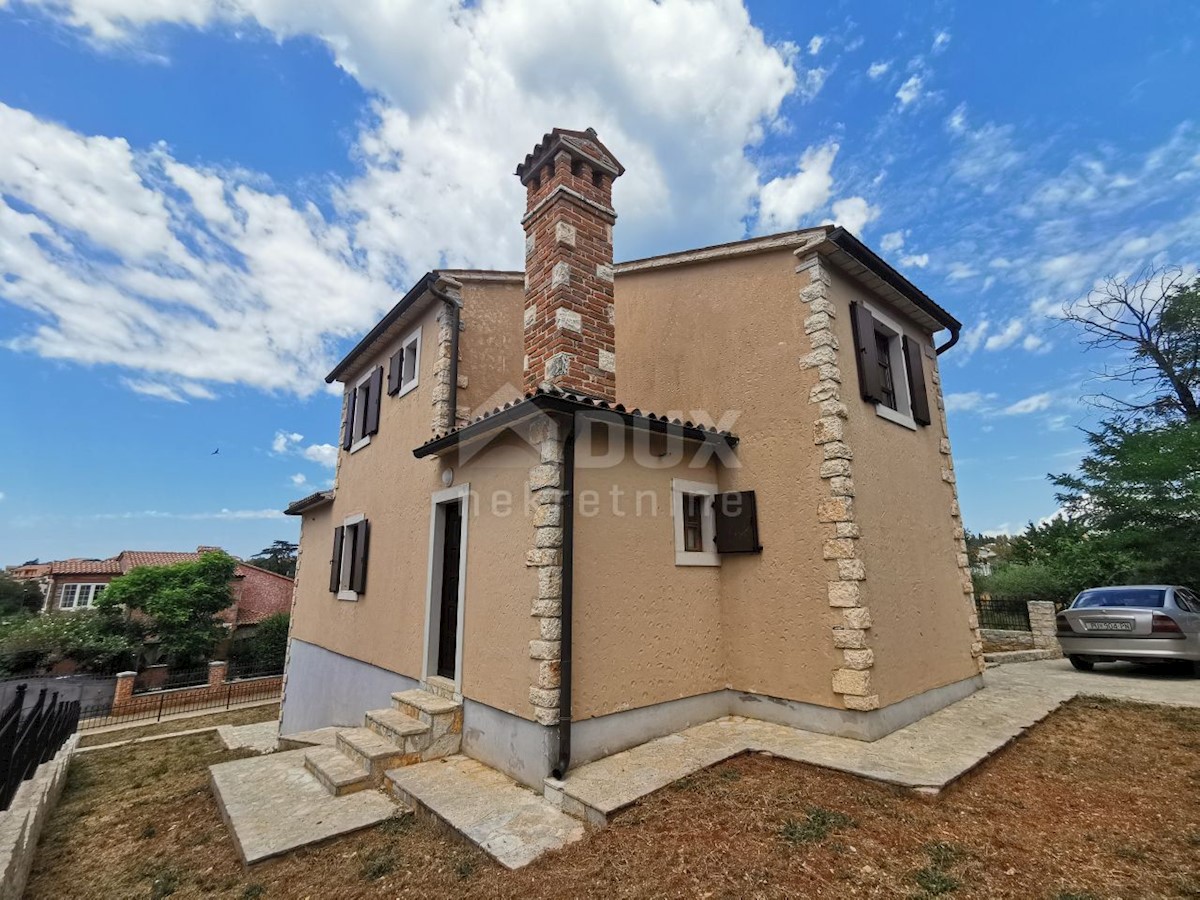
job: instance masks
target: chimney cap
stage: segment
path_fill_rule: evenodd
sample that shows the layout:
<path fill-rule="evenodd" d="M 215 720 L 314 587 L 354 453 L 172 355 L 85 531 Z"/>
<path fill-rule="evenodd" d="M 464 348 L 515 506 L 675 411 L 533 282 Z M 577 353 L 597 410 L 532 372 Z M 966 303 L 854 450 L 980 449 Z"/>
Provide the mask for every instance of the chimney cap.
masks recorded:
<path fill-rule="evenodd" d="M 545 134 L 534 148 L 517 167 L 515 173 L 524 184 L 561 149 L 589 162 L 592 166 L 607 173 L 613 178 L 619 177 L 626 170 L 599 139 L 595 128 L 589 127 L 583 131 L 555 128 Z"/>

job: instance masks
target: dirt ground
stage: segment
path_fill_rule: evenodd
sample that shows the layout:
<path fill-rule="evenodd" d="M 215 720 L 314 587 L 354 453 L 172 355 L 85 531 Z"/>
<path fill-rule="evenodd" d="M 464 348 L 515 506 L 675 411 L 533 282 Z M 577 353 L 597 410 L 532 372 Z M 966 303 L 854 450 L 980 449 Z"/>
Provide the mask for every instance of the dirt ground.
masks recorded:
<path fill-rule="evenodd" d="M 406 814 L 378 827 L 245 870 L 239 864 L 208 787 L 206 766 L 242 755 L 222 750 L 215 737 L 203 735 L 87 754 L 74 760 L 67 789 L 45 832 L 28 889 L 27 898 L 161 897 L 294 898 L 407 897 L 922 897 L 1101 898 L 1200 897 L 1200 711 L 1078 699 L 938 797 L 928 798 L 857 778 L 761 755 L 740 756 L 662 790 L 621 814 L 611 826 L 518 872 L 508 872 L 462 841 Z"/>
<path fill-rule="evenodd" d="M 279 712 L 279 703 L 275 703 L 208 714 L 180 718 L 122 729 L 95 733 L 85 733 L 80 740 L 80 747 L 87 747 L 162 734 L 223 725 L 242 725 L 277 719 Z"/>

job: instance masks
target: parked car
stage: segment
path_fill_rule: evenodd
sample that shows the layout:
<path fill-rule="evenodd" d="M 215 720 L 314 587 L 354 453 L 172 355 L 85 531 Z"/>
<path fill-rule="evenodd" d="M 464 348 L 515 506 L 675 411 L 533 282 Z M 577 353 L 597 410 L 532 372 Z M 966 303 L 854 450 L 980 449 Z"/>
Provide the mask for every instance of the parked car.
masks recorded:
<path fill-rule="evenodd" d="M 1195 592 L 1183 587 L 1164 585 L 1131 585 L 1087 589 L 1081 592 L 1067 609 L 1057 614 L 1057 637 L 1063 652 L 1077 670 L 1090 671 L 1096 662 L 1172 662 L 1190 665 L 1195 675 L 1200 676 L 1200 599 Z"/>

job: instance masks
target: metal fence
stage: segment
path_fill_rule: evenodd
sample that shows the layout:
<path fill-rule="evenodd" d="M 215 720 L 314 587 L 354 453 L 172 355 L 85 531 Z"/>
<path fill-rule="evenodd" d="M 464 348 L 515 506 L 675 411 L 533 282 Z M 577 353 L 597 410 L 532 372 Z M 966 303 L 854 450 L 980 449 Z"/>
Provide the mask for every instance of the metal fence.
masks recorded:
<path fill-rule="evenodd" d="M 984 600 L 976 598 L 976 605 L 980 628 L 987 629 L 1018 631 L 1031 631 L 1027 601 L 1021 599 L 1005 598 L 991 598 Z"/>
<path fill-rule="evenodd" d="M 57 691 L 51 692 L 47 701 L 47 688 L 40 688 L 36 701 L 25 711 L 27 685 L 18 685 L 11 701 L 0 718 L 0 774 L 4 777 L 0 788 L 0 811 L 8 809 L 21 783 L 33 776 L 40 765 L 52 759 L 66 740 L 76 729 L 79 718 L 80 708 L 78 700 L 61 701 Z"/>
<path fill-rule="evenodd" d="M 243 661 L 229 661 L 226 676 L 227 680 L 239 680 L 282 675 L 284 670 L 283 662 L 262 662 L 258 660 L 247 660 Z"/>
<path fill-rule="evenodd" d="M 110 706 L 93 707 L 79 710 L 80 730 L 89 730 L 117 724 L 139 724 L 159 721 L 165 716 L 204 710 L 228 709 L 233 706 L 254 701 L 279 698 L 281 691 L 281 684 L 276 676 L 206 687 L 134 695 L 130 700 Z"/>

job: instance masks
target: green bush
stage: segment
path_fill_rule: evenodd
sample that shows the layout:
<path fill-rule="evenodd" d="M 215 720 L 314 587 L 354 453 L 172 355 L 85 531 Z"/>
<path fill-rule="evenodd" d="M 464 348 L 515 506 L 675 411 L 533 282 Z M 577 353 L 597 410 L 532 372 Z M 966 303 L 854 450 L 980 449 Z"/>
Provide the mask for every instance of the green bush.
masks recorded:
<path fill-rule="evenodd" d="M 122 666 L 127 667 L 133 665 L 140 640 L 137 629 L 117 616 L 93 610 L 80 610 L 75 612 L 36 616 L 23 616 L 0 622 L 0 669 L 6 674 L 16 674 L 51 666 L 62 660 L 72 660 L 84 671 L 108 673 Z"/>
<path fill-rule="evenodd" d="M 277 668 L 281 670 L 285 662 L 290 616 L 286 613 L 276 613 L 265 618 L 256 626 L 251 636 L 233 643 L 229 651 L 230 661 L 256 668 Z"/>

